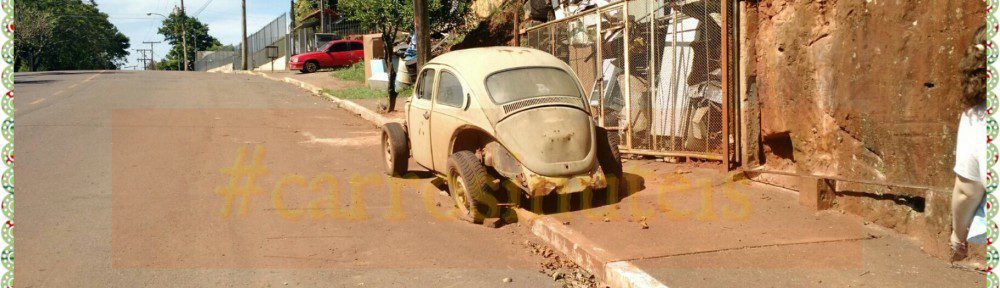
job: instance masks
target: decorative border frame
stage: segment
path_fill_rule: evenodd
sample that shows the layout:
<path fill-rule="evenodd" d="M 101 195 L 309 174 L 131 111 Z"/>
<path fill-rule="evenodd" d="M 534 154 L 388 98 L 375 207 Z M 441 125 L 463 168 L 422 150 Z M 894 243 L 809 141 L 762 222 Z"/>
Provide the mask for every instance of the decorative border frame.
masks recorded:
<path fill-rule="evenodd" d="M 6 169 L 0 177 L 0 182 L 5 192 L 0 207 L 2 211 L 0 218 L 4 223 L 0 228 L 0 236 L 5 244 L 0 256 L 0 264 L 2 264 L 2 278 L 0 278 L 0 287 L 14 287 L 14 244 L 13 201 L 14 190 L 13 169 L 14 160 L 13 147 L 13 135 L 14 131 L 13 112 L 14 83 L 13 78 L 14 69 L 13 64 L 14 60 L 13 51 L 14 11 L 13 0 L 1 0 L 3 25 L 2 47 L 0 54 L 4 60 L 0 64 L 2 71 L 3 96 L 0 105 L 5 119 L 0 127 L 1 136 L 0 143 L 3 147 L 1 153 Z"/>
<path fill-rule="evenodd" d="M 998 124 L 996 111 L 1000 108 L 1000 103 L 996 93 L 999 80 L 994 74 L 997 70 L 995 65 L 1000 54 L 1000 47 L 995 40 L 1000 30 L 1000 24 L 997 11 L 999 0 L 985 0 L 987 7 L 986 25 L 987 29 L 987 70 L 987 113 L 989 117 L 987 124 L 987 183 L 986 187 L 987 193 L 986 214 L 989 224 L 987 236 L 987 287 L 998 287 L 1000 280 L 994 270 L 1000 260 L 1000 255 L 998 255 L 997 241 L 1000 229 L 995 221 L 997 210 L 998 201 L 995 193 L 998 187 L 997 173 L 995 169 L 1000 155 L 996 144 L 992 141 L 997 138 L 1000 128 Z"/>

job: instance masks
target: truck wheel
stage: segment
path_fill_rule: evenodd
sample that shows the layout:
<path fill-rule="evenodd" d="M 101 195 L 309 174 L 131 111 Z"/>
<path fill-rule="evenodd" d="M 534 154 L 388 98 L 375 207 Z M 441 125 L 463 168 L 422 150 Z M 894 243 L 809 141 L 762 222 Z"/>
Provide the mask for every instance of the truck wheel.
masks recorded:
<path fill-rule="evenodd" d="M 393 122 L 384 125 L 382 129 L 382 147 L 384 162 L 387 174 L 391 176 L 401 176 L 408 171 L 409 148 L 406 134 L 401 124 Z"/>
<path fill-rule="evenodd" d="M 317 71 L 318 71 L 319 67 L 318 63 L 313 61 L 309 61 L 304 64 L 303 70 L 301 70 L 301 72 L 306 73 L 313 73 Z"/>
<path fill-rule="evenodd" d="M 610 184 L 614 183 L 618 183 L 618 191 L 622 191 L 628 186 L 625 182 L 624 175 L 619 148 L 620 136 L 616 133 L 611 133 L 603 127 L 596 127 L 597 151 L 597 157 L 598 163 L 604 172 L 610 188 Z M 616 179 L 613 182 L 612 178 Z"/>
<path fill-rule="evenodd" d="M 459 210 L 461 219 L 474 223 L 481 223 L 486 218 L 500 217 L 498 201 L 487 184 L 494 179 L 487 171 L 485 167 L 474 153 L 470 151 L 460 151 L 450 155 L 448 163 L 448 186 L 451 194 Z"/>

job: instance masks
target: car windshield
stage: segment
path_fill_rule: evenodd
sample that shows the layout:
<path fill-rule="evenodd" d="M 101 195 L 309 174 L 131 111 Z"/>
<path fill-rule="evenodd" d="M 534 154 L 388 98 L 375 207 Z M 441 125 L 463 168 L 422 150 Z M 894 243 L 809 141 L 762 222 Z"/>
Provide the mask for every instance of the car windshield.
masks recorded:
<path fill-rule="evenodd" d="M 325 52 L 329 51 L 329 50 L 334 43 L 332 42 L 330 42 L 325 45 L 319 50 L 317 51 L 321 52 Z"/>
<path fill-rule="evenodd" d="M 581 97 L 578 85 L 574 78 L 561 69 L 544 67 L 532 67 L 509 70 L 495 73 L 486 78 L 486 87 L 490 96 L 494 102 L 501 104 L 524 99 L 546 96 L 566 96 Z"/>

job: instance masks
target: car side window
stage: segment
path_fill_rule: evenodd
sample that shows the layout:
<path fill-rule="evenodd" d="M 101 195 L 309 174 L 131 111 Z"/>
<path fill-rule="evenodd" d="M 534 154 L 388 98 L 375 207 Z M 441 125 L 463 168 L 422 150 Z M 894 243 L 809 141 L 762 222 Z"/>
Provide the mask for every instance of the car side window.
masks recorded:
<path fill-rule="evenodd" d="M 348 51 L 349 49 L 349 44 L 344 42 L 339 42 L 341 43 L 336 43 L 332 45 L 329 52 L 341 52 Z"/>
<path fill-rule="evenodd" d="M 350 50 L 363 50 L 363 44 L 361 43 L 355 42 L 351 42 L 349 46 L 350 48 Z"/>
<path fill-rule="evenodd" d="M 420 82 L 417 88 L 417 95 L 418 99 L 429 100 L 431 99 L 433 86 L 434 74 L 434 69 L 425 69 L 420 77 Z"/>
<path fill-rule="evenodd" d="M 437 103 L 453 107 L 460 108 L 462 107 L 464 103 L 463 90 L 462 85 L 455 75 L 447 71 L 442 71 L 440 77 L 438 89 L 438 94 L 436 99 Z"/>

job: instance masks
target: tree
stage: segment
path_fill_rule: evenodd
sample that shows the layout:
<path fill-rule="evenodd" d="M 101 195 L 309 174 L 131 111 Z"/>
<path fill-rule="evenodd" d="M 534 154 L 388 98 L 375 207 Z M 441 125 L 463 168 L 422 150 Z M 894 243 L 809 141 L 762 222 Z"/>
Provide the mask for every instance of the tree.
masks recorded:
<path fill-rule="evenodd" d="M 164 59 L 159 65 L 162 69 L 171 70 L 182 70 L 183 54 L 182 36 L 183 30 L 182 26 L 187 28 L 188 50 L 188 64 L 189 70 L 193 68 L 192 64 L 195 60 L 197 51 L 208 51 L 214 48 L 216 49 L 222 44 L 217 39 L 209 35 L 209 27 L 195 18 L 191 18 L 186 15 L 179 12 L 171 13 L 162 23 L 158 31 L 172 47 Z M 186 25 L 180 24 L 186 21 Z"/>
<path fill-rule="evenodd" d="M 92 1 L 68 0 L 34 0 L 32 1 L 15 1 L 14 5 L 18 15 L 15 19 L 15 63 L 17 69 L 26 69 L 30 71 L 47 70 L 116 69 L 124 64 L 124 59 L 128 55 L 129 39 L 108 21 L 108 15 L 98 10 L 97 4 Z"/>
<path fill-rule="evenodd" d="M 393 64 L 395 58 L 394 49 L 398 35 L 402 32 L 409 32 L 413 30 L 414 12 L 412 0 L 341 0 L 338 6 L 346 18 L 356 21 L 369 28 L 373 28 L 380 32 L 383 43 L 386 69 L 388 76 L 388 112 L 394 111 L 396 99 L 398 94 L 395 88 L 396 70 Z M 443 28 L 449 28 L 464 19 L 465 11 L 469 0 L 456 0 L 444 2 L 437 0 L 427 0 L 427 7 L 429 23 L 432 31 L 439 31 Z M 427 49 L 430 47 L 418 47 L 418 49 Z"/>

